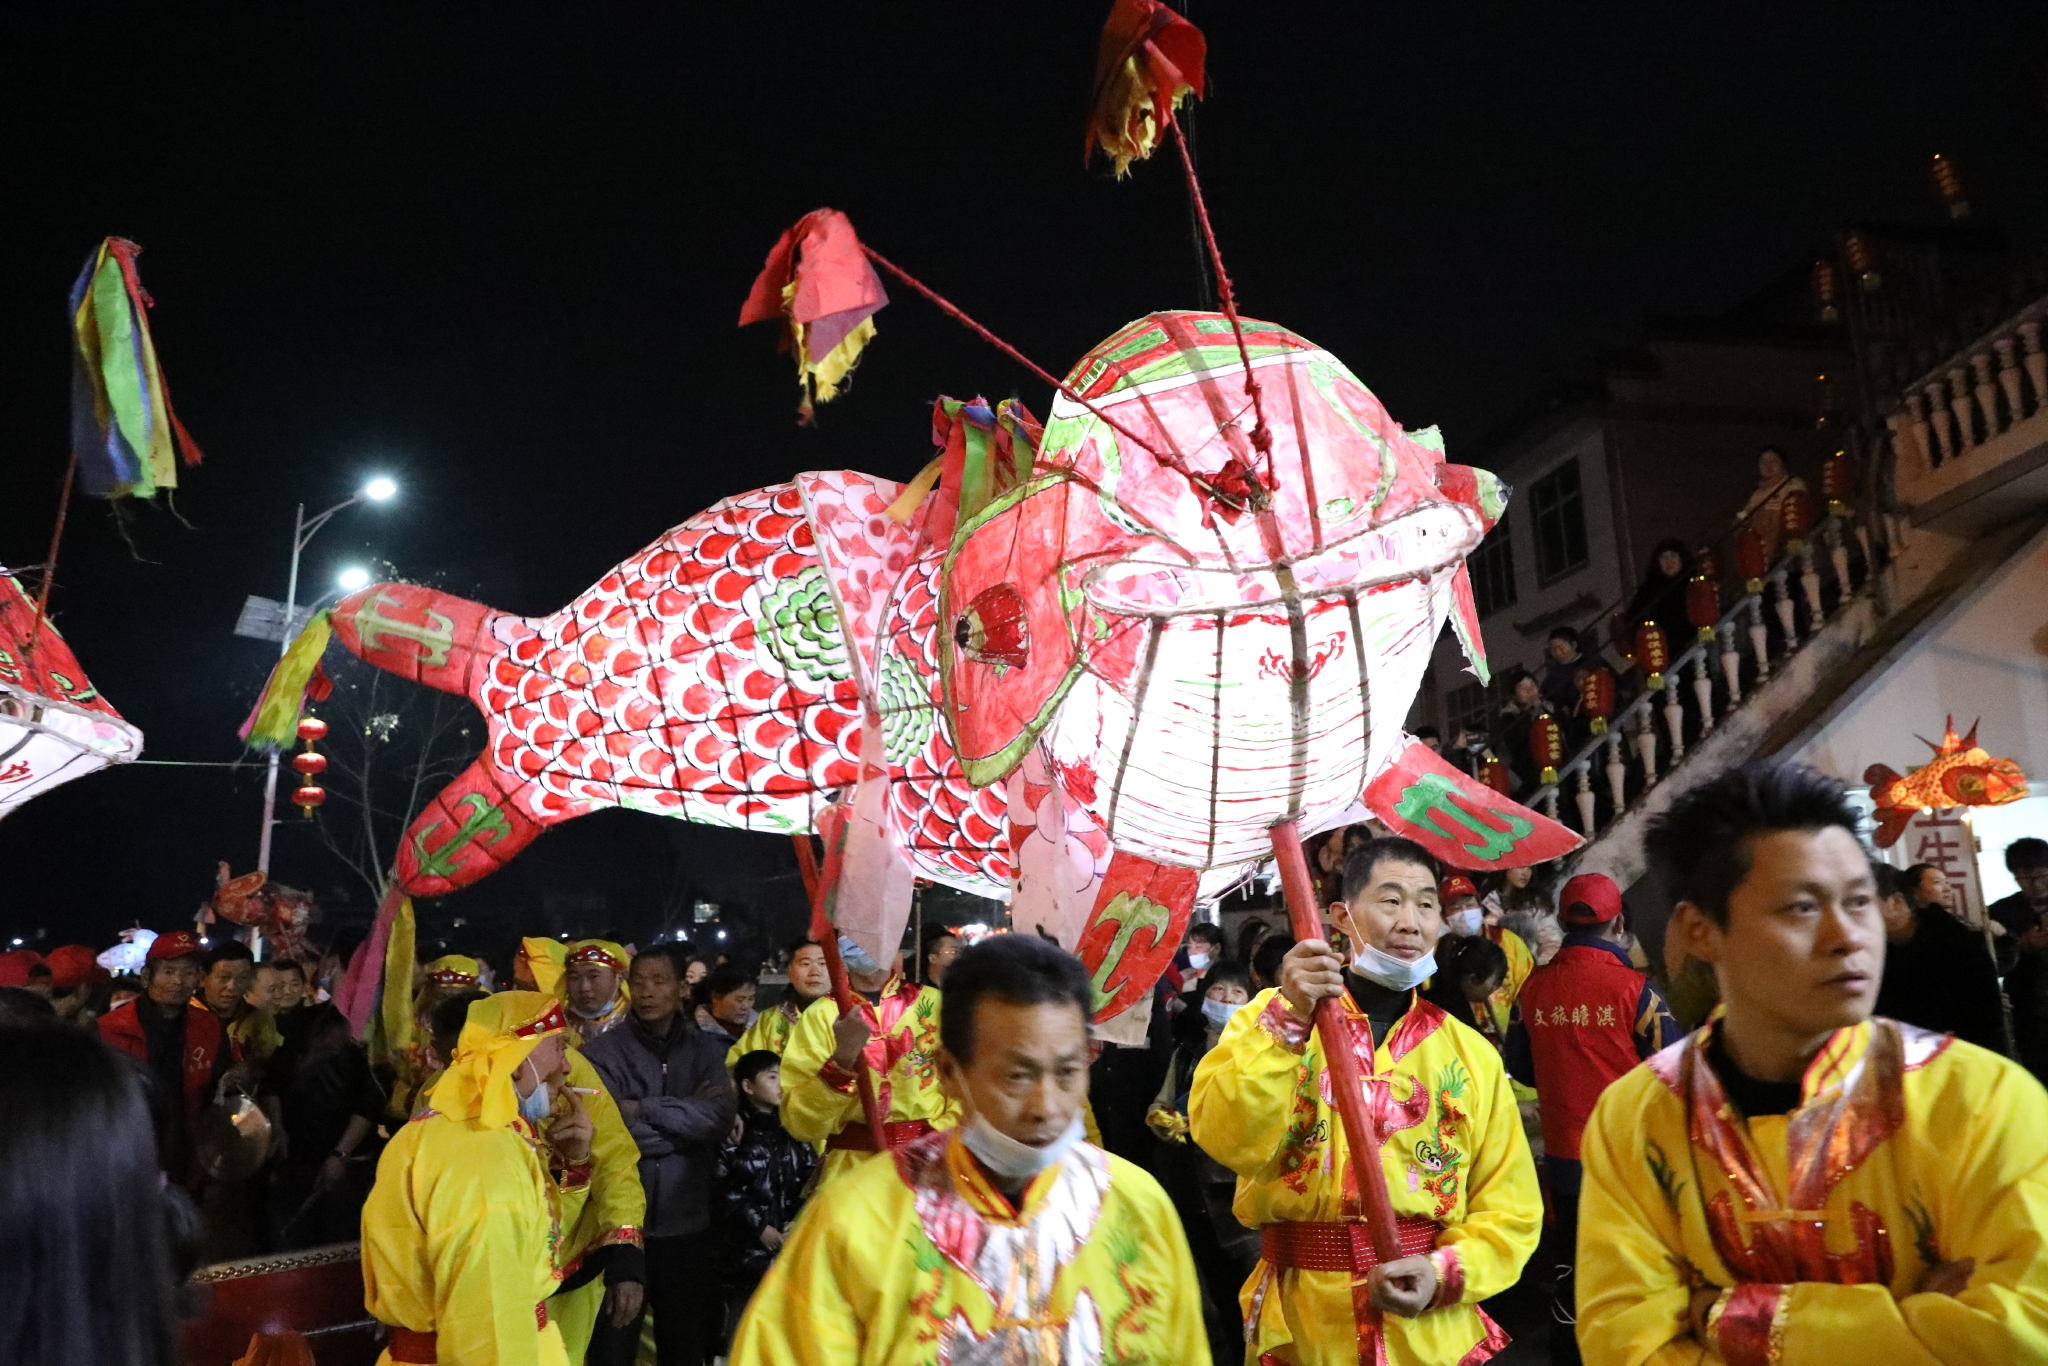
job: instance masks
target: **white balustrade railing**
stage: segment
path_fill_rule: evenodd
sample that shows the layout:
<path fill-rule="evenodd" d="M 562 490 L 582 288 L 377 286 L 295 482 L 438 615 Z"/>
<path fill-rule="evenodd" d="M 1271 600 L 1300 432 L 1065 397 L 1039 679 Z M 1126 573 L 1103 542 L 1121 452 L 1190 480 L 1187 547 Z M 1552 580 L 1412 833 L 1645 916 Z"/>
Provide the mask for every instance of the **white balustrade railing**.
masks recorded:
<path fill-rule="evenodd" d="M 1799 610 L 1807 611 L 1805 640 L 1811 640 L 1827 621 L 1821 564 L 1828 566 L 1836 589 L 1835 616 L 1869 588 L 1874 574 L 1869 528 L 1838 515 L 1829 517 L 1803 542 L 1793 542 L 1760 581 L 1759 590 L 1736 597 L 1716 622 L 1663 669 L 1661 689 L 1647 689 L 1609 719 L 1604 733 L 1594 736 L 1557 767 L 1557 782 L 1539 787 L 1525 801 L 1555 817 L 1561 792 L 1571 792 L 1583 832 L 1592 837 L 1606 826 L 1596 826 L 1595 768 L 1602 770 L 1611 807 L 1608 824 L 1628 810 L 1630 777 L 1640 778 L 1639 796 L 1684 759 L 1687 716 L 1680 689 L 1689 683 L 1701 736 L 1745 704 L 1742 654 L 1737 642 L 1746 636 L 1755 666 L 1750 698 L 1771 678 L 1772 666 L 1800 647 Z M 1767 598 L 1780 628 L 1781 648 L 1774 661 L 1765 615 Z M 1718 663 L 1724 701 L 1716 711 L 1714 664 Z M 1852 537 L 1861 555 L 1849 554 Z"/>

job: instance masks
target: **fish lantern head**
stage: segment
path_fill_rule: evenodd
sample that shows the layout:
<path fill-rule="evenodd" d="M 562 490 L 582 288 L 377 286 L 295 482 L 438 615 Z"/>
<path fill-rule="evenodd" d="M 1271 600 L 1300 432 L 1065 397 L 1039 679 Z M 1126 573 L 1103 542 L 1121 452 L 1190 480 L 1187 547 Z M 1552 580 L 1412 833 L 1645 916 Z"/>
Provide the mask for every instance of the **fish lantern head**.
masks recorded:
<path fill-rule="evenodd" d="M 1087 403 L 1057 394 L 1029 477 L 957 524 L 943 570 L 941 664 L 948 727 L 969 781 L 986 786 L 1005 776 L 1041 741 L 1067 787 L 1123 847 L 1171 863 L 1215 868 L 1269 850 L 1268 828 L 1293 808 L 1305 822 L 1347 807 L 1401 743 L 1398 719 L 1417 690 L 1441 624 L 1471 597 L 1462 561 L 1500 517 L 1508 493 L 1489 472 L 1447 464 L 1436 431 L 1406 432 L 1365 386 L 1328 352 L 1276 325 L 1244 320 L 1244 336 L 1270 436 L 1270 459 L 1253 441 L 1256 417 L 1230 321 L 1215 313 L 1154 313 L 1127 326 L 1080 360 L 1065 380 Z M 1288 773 L 1248 761 L 1287 724 L 1318 742 L 1295 746 Z"/>

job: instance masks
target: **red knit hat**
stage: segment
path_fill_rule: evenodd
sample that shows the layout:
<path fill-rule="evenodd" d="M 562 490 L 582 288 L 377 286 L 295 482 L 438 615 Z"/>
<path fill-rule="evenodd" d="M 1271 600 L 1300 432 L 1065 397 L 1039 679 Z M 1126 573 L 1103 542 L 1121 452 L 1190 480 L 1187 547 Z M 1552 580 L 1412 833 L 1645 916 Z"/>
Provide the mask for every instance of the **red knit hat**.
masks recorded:
<path fill-rule="evenodd" d="M 159 962 L 202 953 L 202 949 L 196 936 L 188 931 L 178 931 L 159 935 L 152 943 L 146 955 L 145 962 Z"/>
<path fill-rule="evenodd" d="M 1594 926 L 1619 918 L 1624 911 L 1621 893 L 1611 878 L 1597 873 L 1576 875 L 1565 884 L 1559 899 L 1560 917 L 1563 924 L 1571 926 Z"/>
<path fill-rule="evenodd" d="M 80 945 L 65 945 L 55 949 L 46 957 L 52 973 L 52 986 L 55 991 L 67 995 L 85 983 L 107 980 L 110 974 L 96 962 L 96 955 L 91 948 Z"/>

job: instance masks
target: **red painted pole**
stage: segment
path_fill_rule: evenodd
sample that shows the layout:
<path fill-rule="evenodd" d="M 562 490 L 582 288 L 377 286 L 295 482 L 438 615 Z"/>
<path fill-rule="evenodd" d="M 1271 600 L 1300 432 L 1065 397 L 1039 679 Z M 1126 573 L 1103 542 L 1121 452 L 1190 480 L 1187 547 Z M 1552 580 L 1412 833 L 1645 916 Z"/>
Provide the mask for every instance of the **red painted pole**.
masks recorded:
<path fill-rule="evenodd" d="M 1339 998 L 1327 997 L 1317 1002 L 1314 1022 L 1346 1140 L 1374 1252 L 1382 1264 L 1401 1257 L 1389 1192 L 1380 1158 L 1381 1138 L 1367 1105 L 1358 1059 L 1353 1053 Z M 1271 837 L 1294 937 L 1299 941 L 1323 938 L 1320 915 L 1296 823 L 1290 820 L 1272 827 Z"/>
<path fill-rule="evenodd" d="M 841 956 L 836 930 L 826 913 L 825 889 L 837 880 L 839 865 L 837 845 L 828 846 L 827 861 L 822 879 L 809 834 L 793 835 L 799 867 L 812 905 L 812 931 L 825 956 L 833 995 L 841 1016 L 856 1010 L 855 1000 Z M 865 1120 L 878 1153 L 890 1150 L 883 1117 L 878 1115 L 872 1075 L 863 1058 L 857 1065 L 856 1075 L 858 1091 Z"/>

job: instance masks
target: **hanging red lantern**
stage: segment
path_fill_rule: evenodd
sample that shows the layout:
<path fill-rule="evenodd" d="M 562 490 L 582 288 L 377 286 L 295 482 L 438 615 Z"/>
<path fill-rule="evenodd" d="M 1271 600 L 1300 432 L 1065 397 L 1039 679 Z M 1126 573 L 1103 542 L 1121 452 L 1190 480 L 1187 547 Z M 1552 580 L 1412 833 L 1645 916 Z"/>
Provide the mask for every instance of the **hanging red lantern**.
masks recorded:
<path fill-rule="evenodd" d="M 1753 530 L 1745 530 L 1736 539 L 1736 555 L 1738 570 L 1745 580 L 1745 592 L 1756 593 L 1762 590 L 1764 577 L 1769 568 L 1764 547 L 1760 536 Z"/>
<path fill-rule="evenodd" d="M 1717 550 L 1712 544 L 1703 544 L 1694 551 L 1694 559 L 1695 573 L 1718 581 L 1722 573 Z"/>
<path fill-rule="evenodd" d="M 1815 501 L 1811 493 L 1803 489 L 1795 489 L 1785 492 L 1781 505 L 1781 526 L 1787 542 L 1788 552 L 1796 554 L 1804 553 L 1806 540 L 1816 520 Z"/>
<path fill-rule="evenodd" d="M 317 717 L 307 716 L 300 721 L 297 730 L 299 738 L 309 743 L 316 743 L 328 734 L 329 728 L 327 723 Z"/>
<path fill-rule="evenodd" d="M 324 772 L 328 764 L 326 757 L 315 752 L 308 751 L 295 756 L 292 761 L 293 768 L 301 774 L 310 779 Z"/>
<path fill-rule="evenodd" d="M 1484 784 L 1504 796 L 1510 795 L 1511 777 L 1509 766 L 1489 751 L 1480 765 L 1479 777 Z"/>
<path fill-rule="evenodd" d="M 1654 622 L 1645 622 L 1637 629 L 1635 658 L 1646 674 L 1646 685 L 1652 691 L 1662 690 L 1664 684 L 1663 673 L 1670 661 L 1669 641 L 1663 628 Z"/>
<path fill-rule="evenodd" d="M 1529 728 L 1529 744 L 1531 757 L 1542 768 L 1538 780 L 1545 786 L 1553 785 L 1559 780 L 1556 766 L 1564 758 L 1564 739 L 1562 729 L 1554 717 L 1544 714 L 1536 717 Z"/>
<path fill-rule="evenodd" d="M 1705 641 L 1713 639 L 1720 614 L 1717 582 L 1703 575 L 1697 575 L 1689 581 L 1686 591 L 1686 605 L 1689 622 L 1697 629 L 1700 640 Z"/>
<path fill-rule="evenodd" d="M 1846 450 L 1837 450 L 1823 466 L 1823 491 L 1829 502 L 1830 515 L 1846 518 L 1851 513 L 1847 503 L 1852 493 L 1852 480 Z"/>
<path fill-rule="evenodd" d="M 1952 218 L 1958 220 L 1968 219 L 1971 214 L 1971 208 L 1953 162 L 1937 152 L 1934 156 L 1931 170 L 1937 194 L 1948 209 Z"/>
<path fill-rule="evenodd" d="M 299 807 L 306 818 L 310 819 L 313 813 L 313 809 L 325 802 L 327 795 L 326 790 L 320 786 L 309 783 L 295 790 L 292 796 L 293 803 Z"/>
<path fill-rule="evenodd" d="M 1586 673 L 1580 680 L 1580 692 L 1582 711 L 1590 720 L 1591 734 L 1604 735 L 1609 729 L 1608 723 L 1615 705 L 1617 686 L 1614 674 L 1606 668 L 1596 668 Z"/>
<path fill-rule="evenodd" d="M 1608 631 L 1609 641 L 1612 648 L 1621 658 L 1625 664 L 1633 664 L 1634 633 L 1625 613 L 1618 611 L 1611 615 Z"/>
<path fill-rule="evenodd" d="M 1844 252 L 1851 269 L 1856 273 L 1860 286 L 1867 291 L 1873 291 L 1881 287 L 1882 277 L 1879 272 L 1876 253 L 1868 238 L 1859 233 L 1850 233 L 1844 241 Z"/>
<path fill-rule="evenodd" d="M 1812 287 L 1820 321 L 1824 323 L 1837 321 L 1840 315 L 1836 300 L 1837 285 L 1834 263 L 1824 258 L 1816 261 L 1812 269 Z"/>

